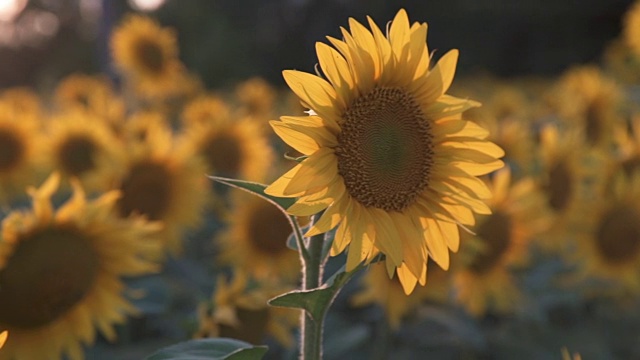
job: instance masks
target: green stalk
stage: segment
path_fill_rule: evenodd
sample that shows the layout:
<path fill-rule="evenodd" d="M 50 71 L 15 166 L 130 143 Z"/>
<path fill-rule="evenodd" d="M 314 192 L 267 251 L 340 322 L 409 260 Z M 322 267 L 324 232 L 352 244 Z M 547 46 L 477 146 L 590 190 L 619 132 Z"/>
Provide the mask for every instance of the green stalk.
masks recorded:
<path fill-rule="evenodd" d="M 301 360 L 320 360 L 322 357 L 322 344 L 324 316 L 319 319 L 314 319 L 306 310 L 301 317 Z M 303 277 L 302 286 L 302 290 L 311 290 L 319 287 L 322 282 L 323 272 L 323 265 L 322 252 L 324 240 L 324 234 L 313 236 L 307 240 L 307 253 L 308 257 L 304 264 L 302 273 Z M 323 212 L 320 212 L 312 217 L 312 223 L 315 224 L 319 219 Z"/>

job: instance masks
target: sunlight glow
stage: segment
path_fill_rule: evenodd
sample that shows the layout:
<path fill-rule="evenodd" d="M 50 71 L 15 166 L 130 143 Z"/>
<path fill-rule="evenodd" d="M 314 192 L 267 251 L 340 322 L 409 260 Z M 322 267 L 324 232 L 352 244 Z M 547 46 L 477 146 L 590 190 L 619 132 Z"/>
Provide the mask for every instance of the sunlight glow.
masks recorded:
<path fill-rule="evenodd" d="M 8 22 L 13 20 L 16 16 L 20 14 L 27 4 L 28 0 L 0 0 L 0 21 Z"/>
<path fill-rule="evenodd" d="M 143 11 L 147 12 L 156 10 L 164 4 L 166 0 L 129 0 L 129 4 L 134 8 L 137 10 Z"/>

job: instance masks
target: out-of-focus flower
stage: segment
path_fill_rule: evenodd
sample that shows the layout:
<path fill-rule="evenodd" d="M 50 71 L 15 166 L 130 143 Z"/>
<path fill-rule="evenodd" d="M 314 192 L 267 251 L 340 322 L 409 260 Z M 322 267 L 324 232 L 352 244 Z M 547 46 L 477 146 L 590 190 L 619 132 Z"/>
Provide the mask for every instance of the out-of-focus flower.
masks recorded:
<path fill-rule="evenodd" d="M 287 239 L 292 233 L 292 226 L 286 216 L 272 204 L 260 198 L 243 193 L 234 193 L 233 209 L 228 230 L 217 238 L 221 246 L 220 257 L 223 263 L 230 264 L 257 279 L 261 281 L 280 282 L 289 282 L 294 281 L 300 277 L 300 261 L 298 253 L 287 247 Z"/>
<path fill-rule="evenodd" d="M 207 167 L 206 173 L 212 175 L 235 178 L 240 178 L 253 181 L 264 181 L 271 167 L 273 160 L 273 151 L 269 145 L 266 136 L 255 122 L 247 117 L 234 121 L 227 118 L 205 123 L 195 123 L 185 128 L 179 141 L 180 151 L 184 153 L 184 157 L 195 157 L 203 160 Z"/>
<path fill-rule="evenodd" d="M 586 204 L 580 214 L 583 218 L 577 231 L 577 250 L 574 260 L 580 264 L 585 275 L 606 279 L 615 284 L 614 293 L 626 293 L 640 294 L 640 279 L 638 275 L 640 271 L 640 173 L 636 172 L 629 176 L 620 171 L 615 178 L 611 193 L 601 197 L 598 202 Z"/>
<path fill-rule="evenodd" d="M 401 9 L 389 25 L 387 37 L 370 18 L 371 31 L 353 19 L 349 19 L 350 31 L 342 29 L 344 40 L 328 37 L 335 49 L 319 42 L 316 47 L 320 66 L 326 78 L 297 71 L 284 71 L 284 77 L 289 86 L 310 110 L 310 116 L 283 116 L 280 121 L 271 121 L 275 132 L 287 143 L 308 157 L 268 187 L 265 192 L 278 197 L 298 197 L 297 202 L 287 210 L 293 215 L 306 216 L 327 209 L 319 221 L 312 226 L 307 236 L 328 231 L 338 226 L 331 253 L 336 256 L 349 246 L 346 270 L 350 271 L 363 261 L 368 262 L 381 252 L 385 255 L 389 274 L 396 272 L 407 294 L 411 293 L 418 282 L 425 284 L 428 255 L 445 270 L 449 267 L 449 250 L 457 251 L 459 245 L 458 224 L 474 225 L 474 213 L 488 214 L 490 210 L 482 200 L 491 196 L 483 182 L 475 177 L 502 167 L 503 150 L 487 140 L 488 132 L 472 122 L 461 119 L 461 113 L 479 103 L 445 95 L 453 79 L 458 55 L 458 50 L 449 51 L 430 69 L 431 56 L 425 42 L 427 23 L 410 23 L 406 12 Z"/>
<path fill-rule="evenodd" d="M 623 24 L 623 31 L 622 33 L 624 41 L 635 54 L 636 56 L 640 57 L 640 1 L 635 1 L 633 5 L 628 9 L 624 17 Z"/>
<path fill-rule="evenodd" d="M 397 277 L 390 278 L 383 263 L 377 263 L 370 266 L 363 280 L 364 289 L 352 297 L 351 303 L 356 306 L 361 306 L 373 303 L 378 304 L 384 309 L 387 320 L 392 328 L 397 330 L 400 326 L 403 319 L 417 309 L 425 300 L 434 300 L 440 302 L 447 298 L 449 288 L 449 282 L 446 276 L 448 274 L 437 266 L 431 261 L 429 261 L 427 273 L 428 273 L 428 280 L 426 286 L 416 288 L 410 295 L 406 295 Z"/>
<path fill-rule="evenodd" d="M 197 97 L 185 105 L 181 115 L 183 126 L 188 127 L 198 124 L 206 126 L 210 124 L 228 120 L 231 112 L 229 105 L 219 96 L 212 94 L 208 94 Z"/>
<path fill-rule="evenodd" d="M 42 155 L 43 165 L 46 169 L 59 171 L 65 177 L 76 177 L 86 191 L 105 191 L 114 186 L 115 181 L 120 177 L 123 170 L 124 156 L 123 145 L 115 136 L 106 122 L 102 121 L 94 114 L 76 109 L 48 120 L 45 125 L 45 134 Z"/>
<path fill-rule="evenodd" d="M 88 112 L 94 119 L 96 116 L 114 126 L 123 120 L 125 113 L 125 104 L 115 93 L 110 82 L 104 77 L 79 74 L 75 74 L 67 77 L 60 82 L 55 91 L 55 100 L 59 109 L 63 112 L 82 110 Z"/>
<path fill-rule="evenodd" d="M 5 90 L 0 93 L 0 102 L 1 102 L 7 105 L 14 111 L 25 116 L 29 116 L 38 119 L 42 116 L 42 105 L 39 97 L 32 89 L 24 87 L 18 87 L 14 88 L 10 88 Z"/>
<path fill-rule="evenodd" d="M 640 84 L 640 56 L 634 53 L 626 42 L 621 39 L 616 39 L 609 44 L 606 48 L 603 55 L 603 60 L 605 69 L 609 73 L 619 82 L 625 84 Z"/>
<path fill-rule="evenodd" d="M 535 164 L 535 147 L 532 128 L 530 104 L 524 93 L 515 87 L 502 84 L 488 91 L 490 95 L 482 107 L 471 109 L 464 113 L 463 117 L 476 122 L 481 126 L 488 130 L 490 134 L 489 139 L 502 148 L 505 152 L 504 161 L 508 163 L 513 170 L 513 175 L 519 177 L 532 175 Z"/>
<path fill-rule="evenodd" d="M 134 89 L 138 91 L 144 96 L 153 98 L 170 96 L 181 90 L 180 84 L 186 80 L 183 66 L 178 57 L 178 48 L 175 34 L 171 29 L 163 28 L 155 21 L 148 17 L 137 15 L 128 15 L 112 35 L 111 42 L 112 55 L 116 65 L 124 72 L 125 76 L 129 77 Z"/>
<path fill-rule="evenodd" d="M 163 224 L 162 236 L 169 251 L 178 252 L 182 249 L 180 240 L 184 230 L 197 226 L 201 221 L 202 213 L 209 191 L 204 164 L 196 158 L 184 156 L 184 154 L 176 151 L 171 130 L 164 127 L 150 127 L 145 139 L 136 143 L 130 143 L 127 149 L 128 155 L 123 175 L 115 187 L 122 193 L 116 204 L 119 215 L 126 217 L 135 214 L 141 215 L 150 220 L 159 221 Z"/>
<path fill-rule="evenodd" d="M 250 284 L 247 275 L 237 271 L 232 280 L 228 281 L 220 276 L 216 283 L 216 289 L 210 302 L 199 307 L 199 328 L 194 336 L 198 338 L 207 337 L 229 337 L 245 341 L 254 344 L 262 344 L 266 336 L 271 336 L 281 344 L 287 347 L 293 346 L 294 340 L 292 333 L 299 321 L 299 311 L 293 309 L 267 306 L 267 300 L 291 289 L 266 287 L 260 284 Z"/>
<path fill-rule="evenodd" d="M 22 196 L 26 187 L 35 183 L 37 175 L 36 158 L 41 146 L 41 135 L 39 119 L 34 117 L 29 113 L 23 113 L 0 101 L 0 202 L 6 202 L 16 198 Z"/>
<path fill-rule="evenodd" d="M 624 94 L 618 83 L 606 76 L 599 68 L 593 66 L 584 66 L 571 69 L 564 74 L 549 94 L 551 105 L 569 129 L 578 129 L 588 145 L 595 146 L 610 146 L 613 138 L 612 134 L 615 124 L 622 123 L 624 119 L 621 115 L 622 106 L 624 99 Z"/>
<path fill-rule="evenodd" d="M 123 323 L 127 315 L 136 314 L 136 309 L 124 296 L 127 289 L 120 277 L 153 273 L 159 270 L 158 264 L 151 260 L 161 249 L 155 235 L 159 226 L 135 218 L 119 219 L 112 210 L 118 195 L 114 192 L 106 193 L 94 200 L 87 200 L 79 184 L 73 183 L 73 196 L 56 211 L 49 200 L 57 190 L 60 177 L 54 173 L 40 188 L 29 191 L 33 201 L 33 209 L 24 212 L 18 211 L 10 213 L 2 223 L 2 239 L 0 243 L 0 327 L 9 330 L 11 337 L 0 353 L 0 357 L 10 359 L 62 359 L 64 354 L 70 359 L 83 359 L 82 345 L 91 345 L 95 341 L 97 329 L 108 340 L 113 341 L 117 335 L 113 325 Z"/>
<path fill-rule="evenodd" d="M 509 168 L 495 173 L 490 185 L 494 196 L 489 202 L 493 214 L 478 218 L 478 225 L 475 229 L 477 235 L 463 234 L 465 241 L 460 268 L 455 275 L 456 293 L 457 298 L 473 315 L 482 315 L 489 309 L 498 312 L 507 312 L 512 310 L 519 299 L 518 291 L 509 273 L 509 267 L 523 264 L 527 261 L 528 243 L 534 238 L 541 235 L 550 225 L 551 215 L 546 203 L 546 199 L 536 187 L 535 183 L 530 177 L 511 184 Z"/>
<path fill-rule="evenodd" d="M 540 241 L 536 242 L 544 251 L 556 252 L 566 250 L 570 244 L 571 235 L 574 230 L 570 225 L 578 207 L 585 201 L 592 201 L 603 194 L 609 163 L 608 156 L 599 149 L 591 149 L 584 145 L 584 141 L 577 131 L 569 129 L 561 134 L 556 126 L 548 124 L 541 129 L 541 143 L 539 149 L 542 174 L 541 174 L 540 183 L 550 208 L 555 213 L 555 220 L 545 236 Z"/>
<path fill-rule="evenodd" d="M 258 119 L 263 119 L 271 117 L 271 116 L 276 98 L 275 90 L 262 78 L 252 78 L 237 85 L 235 92 L 241 106 L 241 110 L 244 114 L 252 116 Z"/>

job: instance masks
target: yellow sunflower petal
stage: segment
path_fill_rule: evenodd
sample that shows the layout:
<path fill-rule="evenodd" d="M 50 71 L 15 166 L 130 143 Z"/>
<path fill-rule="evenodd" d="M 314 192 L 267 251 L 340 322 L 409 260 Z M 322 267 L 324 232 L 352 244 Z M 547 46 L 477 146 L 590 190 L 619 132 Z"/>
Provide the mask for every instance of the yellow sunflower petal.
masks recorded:
<path fill-rule="evenodd" d="M 401 284 L 406 295 L 408 295 L 412 293 L 419 279 L 415 277 L 415 276 L 408 268 L 404 263 L 402 266 L 397 268 L 397 272 L 398 278 Z"/>
<path fill-rule="evenodd" d="M 283 194 L 293 196 L 309 189 L 325 186 L 332 182 L 337 175 L 337 168 L 335 160 L 335 156 L 332 149 L 326 148 L 322 148 L 310 156 L 297 166 L 301 168 L 291 178 L 288 184 L 284 189 Z"/>

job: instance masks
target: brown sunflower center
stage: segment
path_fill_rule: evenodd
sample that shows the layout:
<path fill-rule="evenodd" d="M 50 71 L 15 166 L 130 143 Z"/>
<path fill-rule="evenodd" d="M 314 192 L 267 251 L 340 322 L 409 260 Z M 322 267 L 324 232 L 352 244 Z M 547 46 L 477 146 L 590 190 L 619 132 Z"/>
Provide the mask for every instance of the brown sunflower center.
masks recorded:
<path fill-rule="evenodd" d="M 343 117 L 342 131 L 338 136 L 338 145 L 336 152 L 338 163 L 338 173 L 343 177 L 346 188 L 350 195 L 366 207 L 374 207 L 389 211 L 402 211 L 414 202 L 417 197 L 428 184 L 430 171 L 433 164 L 434 147 L 432 139 L 431 126 L 415 99 L 400 88 L 380 87 L 355 100 L 349 107 Z"/>
<path fill-rule="evenodd" d="M 18 138 L 14 132 L 9 129 L 0 129 L 0 172 L 10 171 L 20 163 L 25 152 L 24 143 Z"/>
<path fill-rule="evenodd" d="M 596 245 L 599 255 L 606 261 L 612 263 L 622 263 L 632 261 L 636 258 L 640 248 L 640 213 L 632 207 L 626 206 L 618 206 L 605 213 L 597 229 L 596 238 Z"/>
<path fill-rule="evenodd" d="M 63 171 L 71 175 L 78 176 L 95 168 L 96 164 L 94 159 L 98 148 L 93 140 L 85 136 L 79 135 L 81 136 L 73 136 L 65 140 L 60 147 L 58 155 L 60 165 Z"/>
<path fill-rule="evenodd" d="M 130 170 L 128 175 L 121 184 L 120 190 L 122 194 L 118 202 L 118 209 L 121 216 L 126 217 L 133 213 L 145 215 L 149 220 L 158 220 L 162 219 L 169 209 L 173 191 L 174 191 L 173 177 L 172 173 L 165 164 L 148 161 L 141 161 L 134 165 Z"/>
<path fill-rule="evenodd" d="M 567 161 L 560 161 L 552 166 L 548 174 L 548 182 L 545 189 L 547 193 L 549 205 L 555 210 L 560 211 L 566 208 L 570 200 L 572 189 L 572 175 L 566 162 Z"/>
<path fill-rule="evenodd" d="M 233 134 L 229 132 L 222 131 L 214 134 L 204 143 L 201 149 L 201 153 L 206 160 L 209 167 L 216 175 L 233 177 L 239 174 L 243 157 L 243 154 L 239 139 Z"/>
<path fill-rule="evenodd" d="M 492 269 L 506 252 L 511 242 L 512 226 L 512 220 L 509 215 L 499 211 L 496 211 L 485 220 L 477 229 L 477 235 L 482 240 L 485 247 L 479 252 L 475 256 L 473 260 L 469 266 L 470 270 L 478 274 L 482 274 Z"/>
<path fill-rule="evenodd" d="M 35 328 L 52 322 L 75 306 L 89 291 L 92 287 L 99 269 L 99 258 L 92 246 L 90 236 L 71 226 L 60 225 L 39 229 L 31 233 L 23 235 L 4 269 L 0 271 L 0 323 L 17 328 Z"/>
<path fill-rule="evenodd" d="M 161 73 L 165 65 L 165 58 L 164 53 L 162 49 L 159 44 L 155 42 L 150 40 L 145 39 L 139 41 L 136 46 L 136 54 L 142 66 L 150 73 L 157 74 Z"/>
<path fill-rule="evenodd" d="M 248 221 L 247 233 L 248 239 L 254 247 L 265 254 L 274 255 L 278 255 L 289 251 L 286 245 L 288 238 L 292 231 L 289 222 L 281 211 L 271 204 L 265 201 L 261 201 L 259 205 L 255 207 L 249 216 Z"/>
<path fill-rule="evenodd" d="M 236 315 L 238 320 L 238 324 L 236 327 L 223 324 L 220 325 L 220 337 L 227 337 L 241 340 L 253 344 L 262 344 L 265 336 L 269 319 L 269 313 L 267 308 L 254 310 L 239 308 L 236 311 Z"/>

